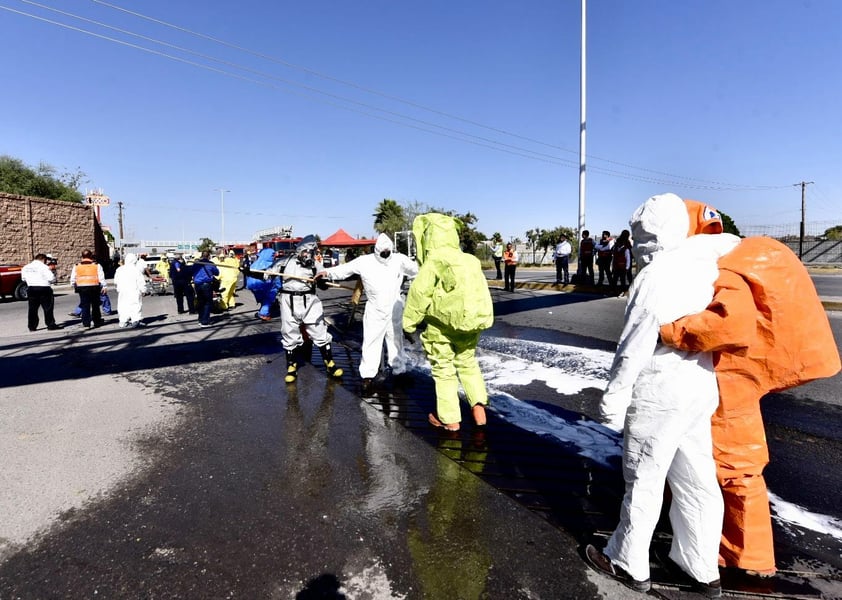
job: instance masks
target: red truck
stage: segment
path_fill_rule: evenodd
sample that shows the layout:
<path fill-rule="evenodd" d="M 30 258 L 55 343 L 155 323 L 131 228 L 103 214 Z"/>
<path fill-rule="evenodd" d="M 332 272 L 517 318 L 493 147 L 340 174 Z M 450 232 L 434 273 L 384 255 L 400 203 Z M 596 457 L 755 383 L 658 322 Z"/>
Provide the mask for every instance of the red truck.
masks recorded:
<path fill-rule="evenodd" d="M 28 296 L 26 283 L 22 281 L 21 272 L 22 267 L 18 265 L 0 265 L 0 297 L 4 298 L 9 295 L 19 300 L 26 300 Z"/>

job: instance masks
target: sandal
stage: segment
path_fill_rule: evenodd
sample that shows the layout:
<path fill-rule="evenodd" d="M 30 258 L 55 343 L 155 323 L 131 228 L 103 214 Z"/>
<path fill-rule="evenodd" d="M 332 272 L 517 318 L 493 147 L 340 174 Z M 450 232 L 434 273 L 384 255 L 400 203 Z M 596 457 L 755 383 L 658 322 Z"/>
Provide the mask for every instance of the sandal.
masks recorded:
<path fill-rule="evenodd" d="M 460 427 L 460 423 L 445 424 L 438 419 L 434 413 L 428 413 L 428 422 L 435 427 L 442 428 L 447 431 L 454 432 L 459 431 Z"/>

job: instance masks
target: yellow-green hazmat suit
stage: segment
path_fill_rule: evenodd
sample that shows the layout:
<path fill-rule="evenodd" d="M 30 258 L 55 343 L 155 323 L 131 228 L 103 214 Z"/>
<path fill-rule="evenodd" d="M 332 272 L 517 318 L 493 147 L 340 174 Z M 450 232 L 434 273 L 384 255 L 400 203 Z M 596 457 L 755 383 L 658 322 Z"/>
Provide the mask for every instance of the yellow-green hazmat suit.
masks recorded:
<path fill-rule="evenodd" d="M 461 222 L 451 217 L 436 212 L 417 216 L 413 223 L 413 232 L 417 247 L 417 260 L 420 265 L 418 275 L 410 287 L 403 316 L 403 329 L 411 334 L 423 320 L 427 328 L 421 335 L 422 344 L 431 366 L 436 391 L 438 419 L 444 424 L 458 424 L 461 420 L 458 391 L 460 381 L 470 406 L 488 404 L 488 395 L 475 353 L 481 331 L 490 327 L 493 322 L 493 307 L 490 293 L 479 260 L 474 256 L 460 250 L 458 231 Z"/>
<path fill-rule="evenodd" d="M 239 273 L 239 260 L 234 256 L 230 254 L 226 256 L 215 257 L 213 261 L 219 268 L 220 273 L 219 277 L 222 289 L 219 302 L 222 309 L 233 309 L 236 305 L 236 301 L 234 297 L 238 281 Z"/>

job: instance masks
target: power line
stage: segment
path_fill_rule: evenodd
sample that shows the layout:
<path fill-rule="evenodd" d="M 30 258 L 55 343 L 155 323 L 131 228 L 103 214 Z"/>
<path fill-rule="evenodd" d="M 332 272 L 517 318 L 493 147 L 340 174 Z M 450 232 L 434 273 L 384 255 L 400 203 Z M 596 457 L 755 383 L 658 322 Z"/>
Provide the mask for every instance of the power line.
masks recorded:
<path fill-rule="evenodd" d="M 262 81 L 221 69 L 63 23 L 0 5 L 4 10 L 125 46 L 212 72 L 311 99 L 314 93 L 390 115 L 386 117 L 320 98 L 315 98 L 328 105 L 425 132 L 526 158 L 565 167 L 579 169 L 578 162 L 495 140 L 401 114 L 285 79 L 232 62 L 201 53 L 154 38 L 146 36 L 54 8 L 29 0 L 19 1 L 163 46 L 255 75 L 280 82 L 287 86 L 303 88 L 310 94 L 302 94 Z M 343 80 L 197 32 L 99 0 L 92 0 L 96 3 L 259 57 L 373 94 L 506 135 L 566 152 L 574 151 L 489 126 Z M 789 186 L 755 186 L 712 181 L 675 175 L 594 156 L 590 158 L 624 167 L 673 178 L 669 180 L 643 176 L 592 165 L 592 171 L 614 177 L 649 183 L 695 189 L 749 191 L 781 189 Z M 403 122 L 394 118 L 407 120 L 418 124 Z"/>
<path fill-rule="evenodd" d="M 411 101 L 396 95 L 390 94 L 350 81 L 332 76 L 307 67 L 290 62 L 280 58 L 257 51 L 138 12 L 130 10 L 102 0 L 91 0 L 97 4 L 203 39 L 260 58 L 330 81 L 342 84 L 367 93 L 375 95 L 442 116 L 456 120 L 505 135 L 579 156 L 579 151 L 552 144 L 488 125 Z M 694 189 L 742 189 L 750 190 L 783 189 L 787 185 L 771 186 L 742 185 L 683 176 L 633 165 L 588 154 L 586 158 L 667 177 L 678 180 L 694 181 L 717 187 L 698 187 Z M 570 162 L 573 168 L 579 169 L 578 160 Z M 672 183 L 652 179 L 643 181 L 661 183 Z M 613 174 L 617 171 L 605 170 L 605 174 Z"/>

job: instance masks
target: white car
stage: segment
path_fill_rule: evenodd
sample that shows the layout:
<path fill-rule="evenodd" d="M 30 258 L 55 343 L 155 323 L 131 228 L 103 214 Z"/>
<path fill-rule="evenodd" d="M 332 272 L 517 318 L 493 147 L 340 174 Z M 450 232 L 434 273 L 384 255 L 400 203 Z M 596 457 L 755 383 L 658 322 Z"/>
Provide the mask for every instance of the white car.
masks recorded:
<path fill-rule="evenodd" d="M 146 266 L 153 275 L 157 273 L 156 266 L 161 259 L 161 255 L 148 255 L 142 260 L 145 262 Z"/>

